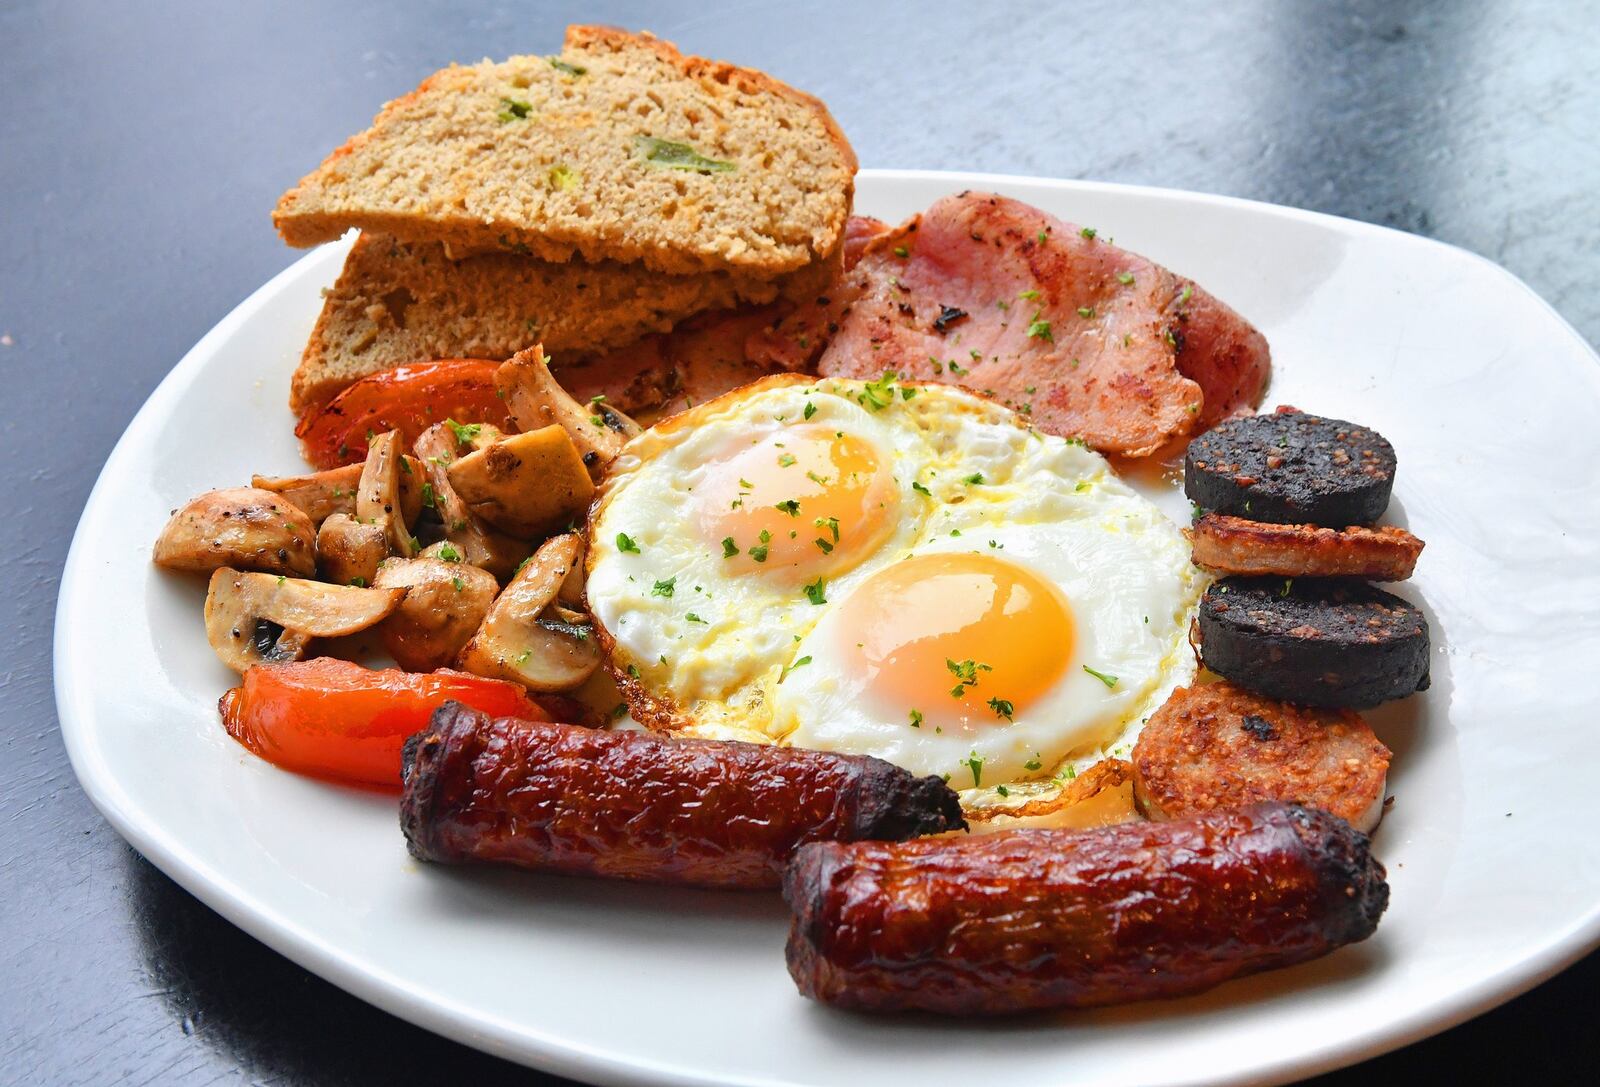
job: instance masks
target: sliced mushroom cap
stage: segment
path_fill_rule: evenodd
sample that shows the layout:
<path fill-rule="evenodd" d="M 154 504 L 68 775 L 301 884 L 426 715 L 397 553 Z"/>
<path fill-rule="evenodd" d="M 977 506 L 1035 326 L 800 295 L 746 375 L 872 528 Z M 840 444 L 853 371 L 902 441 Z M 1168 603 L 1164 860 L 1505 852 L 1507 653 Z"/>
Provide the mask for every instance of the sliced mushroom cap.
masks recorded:
<path fill-rule="evenodd" d="M 459 444 L 449 425 L 441 423 L 429 428 L 418 439 L 415 446 L 431 489 L 430 496 L 446 534 L 446 542 L 456 550 L 461 561 L 487 570 L 501 581 L 510 579 L 518 566 L 533 551 L 530 545 L 486 526 L 467 506 L 449 482 L 448 469 L 457 455 Z M 449 553 L 439 553 L 440 543 L 429 548 L 431 556 L 449 560 Z"/>
<path fill-rule="evenodd" d="M 601 402 L 583 406 L 567 393 L 551 374 L 541 347 L 536 345 L 516 354 L 496 371 L 496 386 L 519 430 L 525 432 L 536 431 L 553 424 L 562 426 L 571 437 L 591 474 L 597 479 L 627 441 L 641 432 L 639 425 L 623 413 Z"/>
<path fill-rule="evenodd" d="M 317 534 L 317 565 L 319 574 L 324 580 L 339 585 L 369 586 L 374 584 L 379 564 L 389 557 L 389 542 L 384 528 L 377 524 L 364 524 L 343 513 L 334 513 L 324 520 Z"/>
<path fill-rule="evenodd" d="M 458 666 L 474 674 L 517 681 L 534 692 L 556 692 L 572 690 L 583 684 L 601 664 L 601 654 L 588 614 L 567 609 L 557 602 L 558 594 L 578 560 L 582 541 L 573 533 L 548 540 L 492 604 L 484 622 L 460 654 Z"/>
<path fill-rule="evenodd" d="M 390 615 L 406 596 L 405 588 L 366 589 L 330 585 L 308 580 L 221 568 L 211 575 L 205 607 L 205 619 L 209 641 L 223 663 L 240 672 L 257 663 L 301 659 L 311 637 L 343 637 L 370 627 Z"/>
<path fill-rule="evenodd" d="M 155 544 L 152 557 L 157 564 L 171 569 L 206 572 L 228 567 L 276 573 L 310 575 L 315 572 L 314 526 L 306 514 L 275 493 L 257 488 L 236 488 L 210 491 L 195 498 L 173 515 Z"/>
<path fill-rule="evenodd" d="M 355 514 L 358 520 L 379 525 L 384 530 L 391 552 L 402 557 L 411 557 L 418 549 L 408 527 L 399 497 L 401 470 L 400 436 L 398 430 L 392 430 L 371 440 L 358 485 Z"/>
<path fill-rule="evenodd" d="M 318 526 L 334 513 L 355 515 L 357 490 L 364 465 L 352 464 L 304 475 L 279 477 L 252 476 L 252 486 L 277 493 L 301 510 Z M 400 503 L 407 525 L 414 524 L 423 507 L 422 482 L 427 481 L 420 462 L 408 455 L 401 458 L 400 487 Z"/>
<path fill-rule="evenodd" d="M 406 599 L 385 619 L 381 631 L 386 648 L 403 668 L 412 671 L 430 671 L 450 664 L 482 623 L 500 589 L 496 578 L 485 570 L 462 563 L 421 558 L 404 560 L 390 559 L 381 565 L 374 583 L 377 587 L 402 589 Z"/>
<path fill-rule="evenodd" d="M 455 461 L 448 469 L 450 483 L 470 509 L 492 525 L 518 537 L 537 537 L 571 522 L 583 513 L 594 493 L 594 484 L 569 433 L 557 424 L 513 435 Z"/>

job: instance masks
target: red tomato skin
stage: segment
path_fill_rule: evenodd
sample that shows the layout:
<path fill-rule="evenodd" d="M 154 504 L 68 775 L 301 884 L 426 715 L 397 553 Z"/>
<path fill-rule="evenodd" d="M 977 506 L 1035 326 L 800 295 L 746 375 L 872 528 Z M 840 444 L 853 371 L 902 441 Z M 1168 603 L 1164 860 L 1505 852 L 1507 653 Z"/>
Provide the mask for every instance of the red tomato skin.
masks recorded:
<path fill-rule="evenodd" d="M 425 728 L 433 711 L 448 700 L 458 701 L 494 716 L 546 721 L 550 719 L 517 684 L 449 670 L 413 674 L 396 669 L 372 670 L 338 658 L 318 658 L 307 661 L 252 666 L 240 686 L 227 691 L 218 702 L 225 730 L 251 752 L 289 771 L 348 784 L 368 785 L 396 791 L 400 788 L 401 751 L 406 738 Z"/>
<path fill-rule="evenodd" d="M 364 461 L 369 435 L 399 429 L 407 450 L 425 429 L 450 417 L 460 423 L 488 423 L 507 430 L 508 412 L 494 385 L 494 375 L 501 362 L 481 359 L 450 359 L 407 365 L 369 375 L 348 386 L 323 407 L 308 410 L 295 427 L 306 460 L 318 471 Z"/>

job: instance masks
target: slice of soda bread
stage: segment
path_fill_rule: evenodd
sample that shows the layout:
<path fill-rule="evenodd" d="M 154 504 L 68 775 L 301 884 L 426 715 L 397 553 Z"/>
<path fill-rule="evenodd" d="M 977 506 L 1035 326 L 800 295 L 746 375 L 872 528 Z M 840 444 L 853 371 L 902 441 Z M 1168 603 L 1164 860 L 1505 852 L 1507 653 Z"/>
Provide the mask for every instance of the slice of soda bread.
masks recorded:
<path fill-rule="evenodd" d="M 554 260 L 637 262 L 670 275 L 720 270 L 767 278 L 786 274 L 837 250 L 851 207 L 856 158 L 824 104 L 760 72 L 682 54 L 666 41 L 605 27 L 573 26 L 558 56 L 525 56 L 438 71 L 413 92 L 386 104 L 369 129 L 351 139 L 278 201 L 273 220 L 287 243 L 303 247 L 329 241 L 353 226 L 410 240 L 444 242 L 454 255 L 500 250 Z"/>

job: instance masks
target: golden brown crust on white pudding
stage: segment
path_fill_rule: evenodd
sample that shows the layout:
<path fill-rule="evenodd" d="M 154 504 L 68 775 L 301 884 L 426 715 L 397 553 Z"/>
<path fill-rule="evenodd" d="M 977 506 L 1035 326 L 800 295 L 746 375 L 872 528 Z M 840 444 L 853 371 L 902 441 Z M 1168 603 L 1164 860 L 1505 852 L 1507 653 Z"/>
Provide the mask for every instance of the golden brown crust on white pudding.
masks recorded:
<path fill-rule="evenodd" d="M 1147 816 L 1154 819 L 1182 818 L 1217 809 L 1242 807 L 1262 801 L 1280 800 L 1325 810 L 1369 833 L 1381 817 L 1390 752 L 1354 711 L 1313 709 L 1279 702 L 1221 682 L 1178 689 L 1144 726 L 1132 755 L 1136 801 Z"/>
<path fill-rule="evenodd" d="M 1394 526 L 1332 528 L 1306 524 L 1283 524 L 1260 522 L 1209 512 L 1188 531 L 1196 564 L 1223 573 L 1247 575 L 1327 577 L 1346 576 L 1382 581 L 1399 581 L 1410 577 L 1425 543 L 1407 531 Z"/>

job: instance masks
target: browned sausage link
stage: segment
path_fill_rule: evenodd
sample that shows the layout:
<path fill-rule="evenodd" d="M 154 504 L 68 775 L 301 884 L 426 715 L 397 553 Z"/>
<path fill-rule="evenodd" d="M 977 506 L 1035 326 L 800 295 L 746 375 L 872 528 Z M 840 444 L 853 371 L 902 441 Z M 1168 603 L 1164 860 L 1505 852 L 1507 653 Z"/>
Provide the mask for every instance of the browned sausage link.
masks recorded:
<path fill-rule="evenodd" d="M 429 727 L 405 745 L 401 821 L 411 851 L 418 859 L 448 862 L 484 861 L 530 868 L 655 882 L 738 888 L 779 887 L 784 865 L 798 845 L 818 840 L 901 839 L 963 827 L 958 797 L 937 777 L 919 778 L 881 760 L 743 743 L 671 739 L 648 733 L 600 731 L 567 725 L 492 718 L 452 702 L 435 712 Z"/>
<path fill-rule="evenodd" d="M 919 1009 L 958 1015 L 995 1014 L 1051 1007 L 1085 1007 L 1196 993 L 1233 977 L 1308 960 L 1372 934 L 1389 897 L 1382 866 L 1369 855 L 1367 839 L 1327 813 L 1271 802 L 1170 823 L 1134 823 L 1088 831 L 1018 830 L 994 835 L 888 844 L 815 844 L 800 850 L 785 877 L 785 895 L 795 914 L 787 949 L 790 972 L 803 994 L 824 1002 L 869 1011 Z"/>

